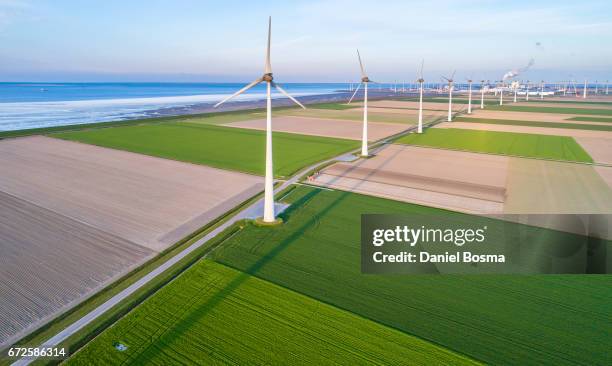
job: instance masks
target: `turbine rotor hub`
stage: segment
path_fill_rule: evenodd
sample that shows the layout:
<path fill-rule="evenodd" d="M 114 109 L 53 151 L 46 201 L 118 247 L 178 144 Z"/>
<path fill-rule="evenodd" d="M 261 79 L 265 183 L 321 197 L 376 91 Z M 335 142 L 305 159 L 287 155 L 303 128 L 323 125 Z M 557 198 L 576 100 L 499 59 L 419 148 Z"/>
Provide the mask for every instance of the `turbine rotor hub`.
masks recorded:
<path fill-rule="evenodd" d="M 269 82 L 273 81 L 273 77 L 272 73 L 267 73 L 263 75 L 263 80 L 267 82 Z"/>
<path fill-rule="evenodd" d="M 424 82 L 424 79 L 423 78 L 419 78 L 417 81 L 417 82 L 422 83 Z"/>
<path fill-rule="evenodd" d="M 365 83 L 366 83 L 370 82 L 369 78 L 367 76 L 363 76 L 365 77 L 362 77 L 361 81 Z"/>

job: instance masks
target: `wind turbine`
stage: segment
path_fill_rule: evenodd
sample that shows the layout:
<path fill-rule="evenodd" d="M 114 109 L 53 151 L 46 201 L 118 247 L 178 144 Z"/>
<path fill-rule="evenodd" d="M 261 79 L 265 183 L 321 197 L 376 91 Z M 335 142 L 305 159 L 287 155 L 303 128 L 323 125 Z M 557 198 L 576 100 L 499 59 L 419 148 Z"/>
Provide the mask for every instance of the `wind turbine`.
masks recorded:
<path fill-rule="evenodd" d="M 567 95 L 568 83 L 569 82 L 565 81 L 563 92 L 563 96 L 565 97 Z"/>
<path fill-rule="evenodd" d="M 518 86 L 518 82 L 517 82 L 514 87 L 514 97 L 513 102 L 516 103 L 517 101 L 517 96 Z"/>
<path fill-rule="evenodd" d="M 609 83 L 608 79 L 607 81 L 606 79 L 606 90 L 605 94 L 608 95 Z"/>
<path fill-rule="evenodd" d="M 442 76 L 448 83 L 449 93 L 449 99 L 448 116 L 447 121 L 450 122 L 452 121 L 452 98 L 453 82 L 453 78 L 455 74 L 456 70 L 451 74 L 451 77 L 449 78 Z"/>
<path fill-rule="evenodd" d="M 484 86 L 485 80 L 481 80 L 481 102 L 480 109 L 484 109 L 484 97 L 485 91 Z"/>
<path fill-rule="evenodd" d="M 587 81 L 585 78 L 584 84 L 583 95 L 583 99 L 586 99 L 587 95 Z"/>
<path fill-rule="evenodd" d="M 528 101 L 529 101 L 529 80 L 527 80 L 526 85 L 526 93 L 525 100 Z"/>
<path fill-rule="evenodd" d="M 466 113 L 471 114 L 472 112 L 472 81 L 473 81 L 470 77 L 468 80 L 467 78 L 468 84 L 468 90 L 469 88 L 468 95 L 468 112 Z"/>
<path fill-rule="evenodd" d="M 598 93 L 598 80 L 596 80 L 595 83 L 595 95 L 599 94 Z"/>
<path fill-rule="evenodd" d="M 500 98 L 499 105 L 502 106 L 503 104 L 503 89 L 504 83 L 503 85 L 503 80 L 502 80 L 500 85 L 501 85 L 499 89 L 500 89 Z"/>
<path fill-rule="evenodd" d="M 542 80 L 541 83 L 541 88 L 540 99 L 544 99 L 544 80 Z"/>
<path fill-rule="evenodd" d="M 362 77 L 361 82 L 356 89 L 354 93 L 351 97 L 347 104 L 351 103 L 362 83 L 364 86 L 364 91 L 363 114 L 363 121 L 362 144 L 361 154 L 364 158 L 368 156 L 368 110 L 367 106 L 368 98 L 368 83 L 372 82 L 368 77 L 365 72 L 361 59 L 359 51 L 357 49 L 357 53 Z"/>
<path fill-rule="evenodd" d="M 424 84 L 423 71 L 424 61 L 423 59 L 421 66 L 419 77 L 417 81 L 419 84 L 419 97 L 420 95 L 419 104 L 418 123 L 418 127 L 417 131 L 419 134 L 422 133 L 423 111 L 422 106 L 423 108 L 423 82 Z"/>
<path fill-rule="evenodd" d="M 280 92 L 301 107 L 305 109 L 303 105 L 290 95 L 279 85 L 273 81 L 273 77 L 270 59 L 271 27 L 271 17 L 269 17 L 268 35 L 267 44 L 264 75 L 255 80 L 235 93 L 224 99 L 215 105 L 215 108 L 229 100 L 239 95 L 262 82 L 265 82 L 267 87 L 267 100 L 266 107 L 267 111 L 266 126 L 266 156 L 265 177 L 264 212 L 263 221 L 267 223 L 275 222 L 274 194 L 273 189 L 273 165 L 272 142 L 272 128 L 271 89 L 272 85 Z"/>

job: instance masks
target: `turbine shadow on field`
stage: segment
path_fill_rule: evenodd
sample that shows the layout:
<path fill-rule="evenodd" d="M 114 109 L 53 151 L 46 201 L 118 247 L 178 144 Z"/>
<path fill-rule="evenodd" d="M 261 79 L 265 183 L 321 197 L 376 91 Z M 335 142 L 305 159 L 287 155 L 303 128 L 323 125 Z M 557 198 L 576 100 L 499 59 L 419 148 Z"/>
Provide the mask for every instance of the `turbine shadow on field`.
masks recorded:
<path fill-rule="evenodd" d="M 223 263 L 223 265 L 242 271 L 226 286 L 218 291 L 218 292 L 202 305 L 190 311 L 189 315 L 183 318 L 178 322 L 168 325 L 159 337 L 148 344 L 146 348 L 135 355 L 133 359 L 126 361 L 126 364 L 147 364 L 152 363 L 156 356 L 163 352 L 162 348 L 155 345 L 155 343 L 161 342 L 165 347 L 169 347 L 182 336 L 187 333 L 199 321 L 211 311 L 220 303 L 227 298 L 246 281 L 252 276 L 255 276 L 257 272 L 287 248 L 296 240 L 300 238 L 305 231 L 317 225 L 321 217 L 325 215 L 344 200 L 348 196 L 352 194 L 349 192 L 343 192 L 339 197 L 335 199 L 319 212 L 281 241 L 266 254 L 259 259 L 244 271 Z M 323 192 L 321 189 L 314 189 L 295 202 L 284 212 L 280 215 L 285 222 L 284 226 L 290 221 L 293 212 L 306 204 L 314 197 Z M 265 230 L 275 230 L 275 228 L 268 228 Z"/>

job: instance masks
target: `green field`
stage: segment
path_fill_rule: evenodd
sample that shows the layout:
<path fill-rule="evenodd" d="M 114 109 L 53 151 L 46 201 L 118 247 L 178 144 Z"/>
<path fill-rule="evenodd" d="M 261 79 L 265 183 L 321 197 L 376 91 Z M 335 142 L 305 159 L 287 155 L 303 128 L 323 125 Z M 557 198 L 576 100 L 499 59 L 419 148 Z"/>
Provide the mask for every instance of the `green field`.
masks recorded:
<path fill-rule="evenodd" d="M 603 123 L 612 122 L 612 117 L 607 118 L 605 117 L 573 117 L 566 119 L 569 121 L 577 121 L 596 122 L 601 122 Z"/>
<path fill-rule="evenodd" d="M 176 280 L 162 289 L 68 360 L 67 365 L 150 364 L 166 365 L 175 364 L 281 364 L 292 365 L 308 363 L 316 365 L 335 363 L 348 365 L 365 364 L 404 364 L 408 362 L 415 365 L 450 364 L 456 365 L 475 364 L 471 360 L 440 347 L 273 284 L 208 260 L 199 262 Z M 114 348 L 116 341 L 128 347 L 124 352 Z"/>
<path fill-rule="evenodd" d="M 378 213 L 459 215 L 442 210 L 350 193 L 297 187 L 286 198 L 294 204 L 283 216 L 286 224 L 275 228 L 266 228 L 250 225 L 219 247 L 213 255 L 214 260 L 364 317 L 417 336 L 487 363 L 513 365 L 563 365 L 578 364 L 591 365 L 608 363 L 611 342 L 612 276 L 598 276 L 434 275 L 364 275 L 360 273 L 360 213 Z"/>
<path fill-rule="evenodd" d="M 443 103 L 448 103 L 448 97 L 424 97 L 422 102 Z M 480 107 L 480 95 L 478 91 L 474 91 L 472 97 L 472 104 L 473 108 Z M 462 104 L 468 104 L 468 99 L 466 95 L 457 96 L 453 95 L 453 103 Z M 419 98 L 415 97 L 398 97 L 396 98 L 389 98 L 384 100 L 410 101 L 419 101 Z M 494 105 L 499 103 L 497 99 L 491 99 L 491 96 L 484 98 L 485 105 Z"/>
<path fill-rule="evenodd" d="M 108 128 L 54 134 L 55 137 L 123 150 L 182 161 L 256 174 L 264 174 L 265 146 L 265 132 L 204 124 L 186 123 L 168 123 L 164 124 Z M 357 147 L 359 142 L 348 140 L 292 134 L 274 132 L 274 167 L 276 176 L 288 176 L 305 166 L 334 156 Z"/>
<path fill-rule="evenodd" d="M 447 128 L 429 128 L 422 134 L 411 134 L 402 137 L 395 141 L 399 143 L 438 148 L 442 148 L 476 152 L 535 158 L 583 162 L 594 162 L 590 156 L 572 137 L 489 131 Z"/>
<path fill-rule="evenodd" d="M 538 102 L 553 103 L 557 103 L 561 104 L 568 103 L 576 103 L 588 105 L 612 105 L 612 102 L 606 101 L 595 101 L 573 100 L 550 100 L 546 99 L 544 100 L 532 99 L 528 102 L 532 102 L 536 103 Z"/>
<path fill-rule="evenodd" d="M 612 131 L 612 125 L 598 124 L 582 124 L 572 123 L 552 122 L 530 121 L 507 120 L 495 119 L 470 118 L 468 117 L 456 117 L 453 121 L 462 122 L 488 124 L 511 125 L 536 127 L 557 128 L 575 129 L 584 130 Z"/>
<path fill-rule="evenodd" d="M 492 105 L 486 109 L 493 110 L 498 110 L 518 112 L 552 113 L 557 114 L 565 114 L 588 115 L 595 115 L 612 116 L 612 109 L 592 109 L 580 108 L 558 107 L 521 106 L 505 105 L 501 106 L 497 105 Z"/>
<path fill-rule="evenodd" d="M 360 106 L 355 104 L 337 103 L 319 103 L 321 104 L 316 104 L 308 105 L 307 108 L 320 109 L 345 110 L 348 109 L 354 109 L 359 107 Z"/>

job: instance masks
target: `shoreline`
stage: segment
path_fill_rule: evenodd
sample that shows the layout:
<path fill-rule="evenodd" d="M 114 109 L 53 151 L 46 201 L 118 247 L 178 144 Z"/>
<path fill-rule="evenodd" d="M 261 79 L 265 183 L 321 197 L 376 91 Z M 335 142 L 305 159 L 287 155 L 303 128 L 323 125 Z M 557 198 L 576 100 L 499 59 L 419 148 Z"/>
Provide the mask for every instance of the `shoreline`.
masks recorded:
<path fill-rule="evenodd" d="M 237 101 L 231 101 L 218 108 L 214 108 L 215 102 L 205 102 L 190 104 L 182 106 L 161 107 L 154 109 L 144 110 L 133 116 L 126 115 L 126 116 L 110 120 L 90 121 L 84 121 L 81 123 L 69 123 L 47 124 L 39 126 L 24 128 L 0 130 L 0 135 L 5 134 L 17 134 L 21 132 L 50 129 L 74 126 L 76 128 L 82 125 L 98 125 L 102 126 L 106 123 L 110 125 L 121 122 L 126 122 L 149 119 L 169 117 L 192 116 L 202 114 L 248 110 L 265 108 L 265 99 L 257 99 L 259 100 Z M 297 97 L 297 99 L 306 106 L 314 104 L 329 103 L 344 103 L 348 101 L 353 92 L 339 90 L 333 93 L 312 95 Z M 369 99 L 373 100 L 401 96 L 412 96 L 417 95 L 413 92 L 400 92 L 396 93 L 388 90 L 371 90 L 369 93 Z M 295 104 L 287 98 L 283 97 L 273 99 L 273 107 L 286 107 L 295 106 Z M 362 100 L 363 94 L 355 96 L 355 101 Z"/>
<path fill-rule="evenodd" d="M 218 108 L 214 108 L 214 103 L 201 103 L 180 107 L 166 107 L 147 112 L 152 114 L 147 117 L 189 115 L 202 114 L 216 112 L 224 112 L 254 109 L 265 108 L 265 98 L 260 100 L 240 101 L 231 101 Z M 336 103 L 347 102 L 351 96 L 353 92 L 339 90 L 334 93 L 313 95 L 298 97 L 295 98 L 306 106 L 308 105 L 326 103 Z M 402 96 L 413 96 L 417 93 L 411 92 L 401 92 L 369 90 L 368 97 L 373 100 Z M 286 97 L 273 99 L 273 108 L 295 106 L 295 104 Z M 358 101 L 362 100 L 363 94 L 356 96 L 354 100 Z"/>

